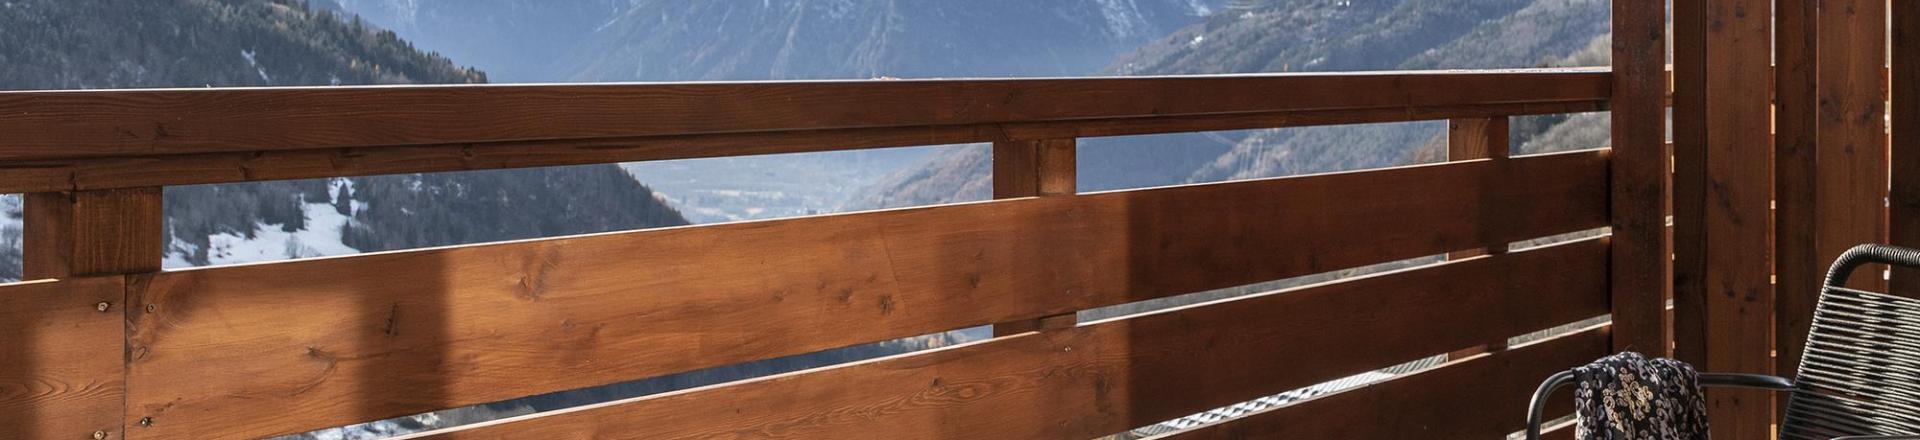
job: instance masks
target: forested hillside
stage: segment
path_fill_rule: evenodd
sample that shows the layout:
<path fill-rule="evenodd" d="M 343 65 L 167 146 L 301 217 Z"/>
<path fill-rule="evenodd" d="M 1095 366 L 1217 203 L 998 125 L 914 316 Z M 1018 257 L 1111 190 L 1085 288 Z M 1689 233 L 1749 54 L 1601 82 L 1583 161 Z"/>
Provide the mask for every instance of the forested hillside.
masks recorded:
<path fill-rule="evenodd" d="M 166 188 L 167 259 L 170 267 L 241 262 L 684 224 L 685 220 L 614 165 L 565 168 L 177 187 Z M 485 82 L 485 74 L 418 50 L 392 33 L 296 0 L 146 0 L 138 1 L 12 0 L 0 5 L 0 89 L 47 89 Z M 0 197 L 0 279 L 18 279 L 20 202 L 13 196 Z"/>
<path fill-rule="evenodd" d="M 1133 75 L 1520 67 L 1602 65 L 1606 60 L 1586 50 L 1598 40 L 1604 47 L 1609 3 L 1603 0 L 1270 0 L 1243 2 L 1116 60 L 1106 74 Z M 1442 122 L 1428 122 L 1089 139 L 1081 140 L 1081 190 L 1098 190 L 1324 172 L 1405 164 L 1445 157 L 1431 150 L 1444 145 Z M 864 207 L 885 207 L 984 199 L 989 172 L 986 147 L 952 148 L 929 162 L 926 167 L 969 166 L 965 169 L 908 169 L 869 189 L 857 200 Z M 1567 121 L 1567 117 L 1525 118 L 1516 122 L 1515 142 L 1532 152 L 1593 145 L 1529 143 L 1535 136 Z M 1582 116 L 1583 125 L 1560 130 L 1551 139 L 1561 143 L 1591 140 L 1600 117 Z"/>

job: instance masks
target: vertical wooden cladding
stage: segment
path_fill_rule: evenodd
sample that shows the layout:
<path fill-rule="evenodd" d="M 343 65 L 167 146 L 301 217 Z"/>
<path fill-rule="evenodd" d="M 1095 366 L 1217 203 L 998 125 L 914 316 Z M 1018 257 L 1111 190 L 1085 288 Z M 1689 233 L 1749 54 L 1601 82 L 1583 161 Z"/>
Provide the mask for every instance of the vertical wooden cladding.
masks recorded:
<path fill-rule="evenodd" d="M 1663 1 L 1617 0 L 1612 2 L 1612 41 L 1613 77 L 1612 98 L 1611 228 L 1614 243 L 1611 263 L 1615 348 L 1659 355 L 1667 354 L 1668 325 L 1664 306 L 1665 293 L 1671 288 L 1671 244 L 1666 232 L 1665 204 L 1669 194 L 1665 179 L 1670 167 L 1665 150 L 1665 89 L 1666 9 Z"/>
<path fill-rule="evenodd" d="M 1774 303 L 1771 253 L 1772 189 L 1771 110 L 1772 32 L 1771 0 L 1705 0 L 1676 8 L 1675 30 L 1677 46 L 1675 61 L 1676 237 L 1689 243 L 1676 245 L 1676 310 L 1677 329 L 1676 340 L 1688 348 L 1682 353 L 1706 371 L 1769 374 L 1773 372 L 1772 346 Z M 1772 393 L 1758 390 L 1727 390 L 1708 394 L 1714 436 L 1728 438 L 1766 438 L 1771 431 Z"/>
<path fill-rule="evenodd" d="M 414 437 L 432 439 L 517 439 L 518 438 L 680 439 L 721 437 L 944 439 L 1093 438 L 1606 311 L 1606 243 L 1600 239 L 1254 296 L 1055 331 L 1018 335 L 965 346 L 645 398 L 608 403 Z M 1455 369 L 1453 376 L 1467 381 L 1437 393 L 1414 394 L 1443 404 L 1449 398 L 1477 408 L 1488 398 L 1516 410 L 1448 417 L 1432 428 L 1440 431 L 1483 432 L 1492 426 L 1516 426 L 1519 403 L 1541 374 L 1605 353 L 1605 341 L 1580 335 L 1544 350 L 1525 349 L 1475 370 Z M 1515 389 L 1514 395 L 1462 397 L 1461 389 Z M 1354 425 L 1401 425 L 1404 419 L 1340 420 Z M 1456 374 L 1494 367 L 1517 375 Z"/>
<path fill-rule="evenodd" d="M 124 400 L 122 277 L 108 277 L 0 285 L 0 439 L 89 439 L 96 431 L 119 439 Z"/>
<path fill-rule="evenodd" d="M 1892 106 L 1891 179 L 1889 241 L 1894 245 L 1920 248 L 1920 4 L 1912 1 L 1894 1 L 1892 5 L 1892 67 L 1891 72 Z M 1892 275 L 1890 293 L 1920 297 L 1920 271 L 1904 268 L 1895 268 Z"/>
<path fill-rule="evenodd" d="M 1524 418 L 1511 415 L 1524 414 L 1535 386 L 1549 376 L 1609 354 L 1609 335 L 1603 326 L 1523 346 L 1508 351 L 1476 356 L 1424 371 L 1356 389 L 1264 411 L 1191 430 L 1156 437 L 1152 440 L 1343 439 L 1347 440 L 1460 439 L 1497 439 L 1524 428 Z M 1570 390 L 1555 394 L 1548 414 L 1564 414 L 1572 412 Z"/>
<path fill-rule="evenodd" d="M 153 310 L 132 316 L 129 418 L 154 417 L 153 427 L 134 430 L 135 438 L 237 438 L 280 434 L 992 323 L 1036 318 L 1106 305 L 1334 270 L 1596 227 L 1605 223 L 1605 152 L 1579 152 L 1494 162 L 1476 161 L 1375 171 L 1178 187 L 627 233 L 165 273 L 139 279 L 133 307 Z M 992 356 L 1037 356 L 1085 334 L 1020 338 Z M 1464 333 L 1472 342 L 1432 347 L 1428 355 L 1527 330 L 1502 328 L 1509 333 Z M 1531 295 L 1606 284 L 1583 278 L 1566 286 L 1525 290 Z M 1450 332 L 1408 330 L 1394 335 L 1452 341 Z M 1505 298 L 1489 310 L 1525 304 L 1533 299 Z M 1368 353 L 1329 341 L 1324 350 Z M 1475 319 L 1511 315 L 1476 310 Z M 1540 269 L 1551 280 L 1563 271 Z M 1236 339 L 1223 332 L 1209 342 Z"/>
<path fill-rule="evenodd" d="M 1819 0 L 1778 0 L 1775 17 L 1777 42 L 1774 194 L 1775 198 L 1775 338 L 1776 372 L 1789 375 L 1797 369 L 1821 284 L 1831 259 L 1824 259 L 1817 246 L 1821 219 L 1838 213 L 1819 212 L 1816 178 L 1819 166 L 1819 120 L 1822 109 L 1818 80 L 1817 57 L 1822 48 L 1818 43 Z"/>
<path fill-rule="evenodd" d="M 1815 207 L 1819 217 L 1815 233 L 1819 261 L 1831 262 L 1852 245 L 1885 241 L 1885 196 L 1888 187 L 1884 92 L 1881 74 L 1886 58 L 1886 0 L 1822 0 L 1817 17 L 1818 126 L 1817 171 L 1814 188 L 1816 195 Z M 1869 276 L 1854 276 L 1848 286 L 1884 292 L 1884 280 L 1878 275 L 1884 266 L 1874 265 L 1859 271 Z"/>

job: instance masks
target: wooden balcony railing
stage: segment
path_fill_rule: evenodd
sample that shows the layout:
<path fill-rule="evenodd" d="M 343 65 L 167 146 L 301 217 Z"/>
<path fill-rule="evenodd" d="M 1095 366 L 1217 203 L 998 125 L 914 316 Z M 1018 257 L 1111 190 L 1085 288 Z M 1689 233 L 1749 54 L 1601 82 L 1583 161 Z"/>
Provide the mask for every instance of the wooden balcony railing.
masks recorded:
<path fill-rule="evenodd" d="M 971 344 L 428 433 L 420 438 L 1092 438 L 1461 348 L 1495 345 L 1485 353 L 1379 384 L 1176 435 L 1183 438 L 1496 438 L 1519 429 L 1524 401 L 1540 377 L 1603 355 L 1619 345 L 1603 326 L 1520 347 L 1499 347 L 1508 337 L 1619 311 L 1617 238 L 1591 239 L 1507 253 L 1507 243 L 1616 225 L 1647 225 L 1661 213 L 1622 210 L 1621 162 L 1608 150 L 1506 158 L 1507 116 L 1608 110 L 1617 87 L 1609 71 L 1560 70 L 1144 78 L 21 92 L 0 95 L 0 192 L 28 192 L 28 282 L 0 287 L 0 438 L 226 439 L 272 436 L 989 324 L 1002 324 L 1001 336 Z M 190 270 L 160 270 L 160 186 L 815 151 L 995 141 L 997 200 L 979 203 L 570 237 Z M 1456 119 L 1455 162 L 1379 170 L 1087 194 L 1072 191 L 1073 139 L 1081 137 L 1372 122 Z M 1099 322 L 1070 322 L 1077 310 L 1474 249 L 1494 249 L 1434 265 Z"/>

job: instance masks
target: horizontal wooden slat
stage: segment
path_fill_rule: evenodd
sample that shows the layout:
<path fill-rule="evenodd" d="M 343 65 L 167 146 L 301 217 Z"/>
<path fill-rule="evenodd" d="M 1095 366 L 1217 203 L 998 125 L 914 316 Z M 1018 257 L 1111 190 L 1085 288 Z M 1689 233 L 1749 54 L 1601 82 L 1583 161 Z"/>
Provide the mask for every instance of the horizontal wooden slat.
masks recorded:
<path fill-rule="evenodd" d="M 4 92 L 0 96 L 1 161 L 61 158 L 287 150 L 328 148 L 886 127 L 926 126 L 1270 112 L 1603 100 L 1611 89 L 1606 73 L 1592 70 L 1484 72 L 1386 72 L 1339 74 L 1277 74 L 1133 78 L 861 81 L 553 85 L 492 85 Z"/>
<path fill-rule="evenodd" d="M 120 310 L 125 290 L 122 277 L 104 277 L 0 285 L 0 439 L 88 439 L 98 430 L 119 439 L 124 400 L 124 316 Z"/>
<path fill-rule="evenodd" d="M 1574 244 L 1458 262 L 1051 331 L 1014 336 L 961 347 L 544 414 L 419 436 L 442 440 L 542 438 L 657 439 L 764 437 L 799 438 L 925 438 L 962 439 L 1093 438 L 1489 340 L 1605 312 L 1606 246 L 1601 239 Z"/>
<path fill-rule="evenodd" d="M 344 148 L 47 160 L 16 162 L 0 161 L 0 193 L 57 191 L 411 173 L 478 170 L 732 156 L 833 151 L 854 149 L 1223 130 L 1391 122 L 1453 118 L 1569 113 L 1605 110 L 1605 100 L 1346 110 L 1314 110 L 1236 114 L 910 127 L 866 128 L 601 139 Z"/>
<path fill-rule="evenodd" d="M 1271 409 L 1187 431 L 1154 437 L 1158 440 L 1255 439 L 1342 439 L 1346 440 L 1461 439 L 1499 439 L 1524 428 L 1526 410 L 1535 388 L 1550 375 L 1608 355 L 1610 340 L 1606 328 L 1602 327 L 1500 352 L 1475 356 L 1430 370 L 1280 408 Z M 1571 392 L 1564 390 L 1553 396 L 1549 414 L 1566 414 L 1572 412 Z"/>
<path fill-rule="evenodd" d="M 137 305 L 153 307 L 132 321 L 132 417 L 154 417 L 154 436 L 240 437 L 284 433 L 999 322 L 1008 322 L 1157 297 L 1316 273 L 1603 226 L 1605 152 L 1581 152 L 1500 161 L 1474 161 L 1387 170 L 1227 183 L 637 232 L 165 273 L 143 279 L 135 288 Z"/>

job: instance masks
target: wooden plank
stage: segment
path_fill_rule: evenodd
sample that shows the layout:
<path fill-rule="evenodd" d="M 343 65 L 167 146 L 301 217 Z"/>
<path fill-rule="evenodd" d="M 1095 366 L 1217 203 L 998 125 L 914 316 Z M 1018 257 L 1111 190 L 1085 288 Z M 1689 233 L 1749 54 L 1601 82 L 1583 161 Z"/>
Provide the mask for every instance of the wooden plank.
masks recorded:
<path fill-rule="evenodd" d="M 123 317 L 120 311 L 124 293 L 122 276 L 0 285 L 0 346 L 0 439 L 65 439 L 120 438 L 124 410 Z"/>
<path fill-rule="evenodd" d="M 1824 0 L 1818 14 L 1818 91 L 1819 95 L 1815 185 L 1818 222 L 1814 230 L 1819 261 L 1829 264 L 1848 249 L 1861 243 L 1885 242 L 1885 198 L 1888 187 L 1887 147 L 1883 141 L 1886 127 L 1881 74 L 1886 58 L 1886 5 L 1884 0 Z M 1885 266 L 1871 264 L 1857 271 L 1848 286 L 1874 291 L 1884 291 L 1885 283 L 1879 275 Z"/>
<path fill-rule="evenodd" d="M 1494 161 L 1476 161 L 1372 171 L 719 225 L 163 273 L 139 279 L 135 301 L 154 310 L 132 319 L 131 417 L 154 417 L 150 437 L 243 437 L 279 434 L 973 326 L 1054 315 L 1107 305 L 1424 256 L 1480 245 L 1593 228 L 1605 224 L 1605 152 L 1592 151 Z"/>
<path fill-rule="evenodd" d="M 1913 93 L 1920 90 L 1920 5 L 1910 1 L 1892 3 L 1892 60 L 1891 83 L 1892 95 L 1891 120 L 1892 126 L 1890 160 L 1891 166 L 1889 244 L 1920 249 L 1920 93 Z M 1894 268 L 1888 291 L 1901 295 L 1920 297 L 1920 270 Z"/>
<path fill-rule="evenodd" d="M 1611 232 L 1615 238 L 1611 263 L 1615 348 L 1663 356 L 1669 351 L 1667 336 L 1672 325 L 1665 320 L 1664 300 L 1672 286 L 1671 259 L 1673 249 L 1666 232 L 1665 204 L 1670 195 L 1665 180 L 1670 167 L 1664 147 L 1666 121 L 1664 80 L 1666 11 L 1663 2 L 1639 1 L 1613 1 L 1612 6 L 1612 101 Z"/>
<path fill-rule="evenodd" d="M 160 270 L 164 243 L 162 227 L 162 192 L 159 187 L 110 190 L 28 194 L 26 198 L 24 229 L 24 273 L 28 279 L 152 272 Z"/>
<path fill-rule="evenodd" d="M 1105 435 L 1437 353 L 1453 347 L 1578 319 L 1606 309 L 1604 240 L 1570 244 L 1219 302 L 1127 319 L 1110 320 L 1054 332 L 1031 333 L 949 349 L 511 419 L 411 438 L 454 439 L 574 438 L 665 439 L 764 436 L 795 438 L 940 438 L 944 439 L 1087 438 Z M 1604 345 L 1586 349 L 1599 354 Z"/>
<path fill-rule="evenodd" d="M 1571 113 L 1606 110 L 1605 100 L 1516 103 L 1349 110 L 1315 110 L 1260 113 L 906 127 L 865 128 L 572 140 L 342 148 L 307 150 L 190 154 L 14 162 L 0 161 L 0 192 L 38 192 L 428 172 L 458 171 L 786 153 L 817 152 L 869 148 L 1061 138 L 1410 121 L 1466 117 Z"/>
<path fill-rule="evenodd" d="M 1710 0 L 1704 17 L 1688 24 L 1704 27 L 1705 60 L 1700 65 L 1705 81 L 1704 106 L 1684 109 L 1704 112 L 1704 145 L 1698 145 L 1704 158 L 1703 175 L 1695 177 L 1703 186 L 1700 225 L 1703 229 L 1701 290 L 1687 294 L 1704 296 L 1705 358 L 1703 371 L 1772 374 L 1773 295 L 1771 258 L 1772 178 L 1770 144 L 1772 118 L 1768 77 L 1772 69 L 1771 16 L 1746 12 L 1769 10 L 1772 0 Z M 1772 392 L 1761 390 L 1717 390 L 1707 396 L 1713 436 L 1721 438 L 1765 438 L 1771 435 L 1773 410 Z"/>
<path fill-rule="evenodd" d="M 1831 214 L 1819 212 L 1815 179 L 1819 158 L 1817 154 L 1820 107 L 1816 59 L 1821 47 L 1817 42 L 1818 0 L 1777 0 L 1776 29 L 1778 39 L 1776 50 L 1777 66 L 1774 157 L 1775 241 L 1775 337 L 1776 371 L 1783 373 L 1796 372 L 1825 271 L 1833 260 L 1822 260 L 1817 245 L 1816 229 L 1821 218 Z M 1779 399 L 1776 412 L 1783 413 L 1785 399 Z"/>
<path fill-rule="evenodd" d="M 1608 355 L 1610 334 L 1602 327 L 1531 344 L 1503 352 L 1481 355 L 1452 362 L 1430 370 L 1394 378 L 1380 383 L 1296 403 L 1189 430 L 1155 437 L 1151 440 L 1260 439 L 1343 439 L 1347 440 L 1460 439 L 1497 439 L 1523 428 L 1530 397 L 1538 384 L 1551 375 Z M 1554 395 L 1548 414 L 1567 414 L 1573 412 L 1570 388 Z"/>
<path fill-rule="evenodd" d="M 1077 141 L 1073 138 L 1044 140 L 995 142 L 992 153 L 993 197 L 999 199 L 1044 196 L 1071 196 L 1077 194 Z M 1077 318 L 1073 312 L 1061 315 L 993 324 L 993 334 L 1002 336 L 1046 329 L 1055 329 L 1073 325 Z"/>
<path fill-rule="evenodd" d="M 1606 74 L 1593 70 L 1489 72 L 1380 72 L 1337 74 L 1273 74 L 1141 78 L 837 81 L 641 84 L 400 86 L 252 89 L 204 89 L 0 92 L 0 131 L 10 136 L 0 147 L 0 161 L 70 158 L 569 139 L 1075 120 L 1161 116 L 1420 107 L 1455 105 L 1599 100 L 1610 94 Z"/>
<path fill-rule="evenodd" d="M 1450 121 L 1448 136 L 1448 161 L 1485 159 L 1504 160 L 1510 156 L 1510 120 L 1506 117 L 1490 117 L 1486 118 L 1457 118 Z M 1448 259 L 1460 259 L 1483 255 L 1507 253 L 1509 243 L 1490 243 L 1487 247 L 1463 250 L 1448 253 Z M 1505 341 L 1504 336 L 1483 346 L 1468 348 L 1449 353 L 1449 359 L 1455 359 L 1489 351 L 1504 349 Z"/>
<path fill-rule="evenodd" d="M 1672 151 L 1671 198 L 1673 264 L 1673 357 L 1697 365 L 1706 365 L 1706 230 L 1707 146 L 1708 142 L 1707 55 L 1708 1 L 1683 1 L 1673 5 L 1672 123 L 1672 142 L 1668 148 Z"/>

